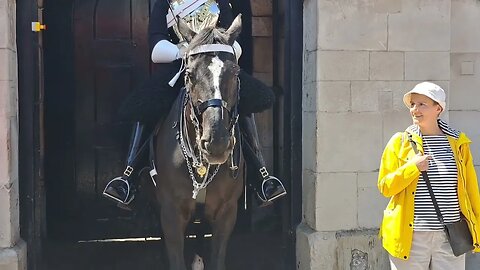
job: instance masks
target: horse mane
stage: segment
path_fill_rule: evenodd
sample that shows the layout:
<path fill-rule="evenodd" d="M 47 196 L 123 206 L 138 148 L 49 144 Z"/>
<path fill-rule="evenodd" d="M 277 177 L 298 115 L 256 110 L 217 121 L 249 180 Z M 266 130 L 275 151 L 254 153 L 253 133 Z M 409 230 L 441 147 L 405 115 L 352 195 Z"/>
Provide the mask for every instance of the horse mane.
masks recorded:
<path fill-rule="evenodd" d="M 226 30 L 222 28 L 206 27 L 208 28 L 203 29 L 197 34 L 195 36 L 190 43 L 189 48 L 191 49 L 201 45 L 210 44 L 228 44 L 228 42 L 227 37 L 225 33 Z"/>

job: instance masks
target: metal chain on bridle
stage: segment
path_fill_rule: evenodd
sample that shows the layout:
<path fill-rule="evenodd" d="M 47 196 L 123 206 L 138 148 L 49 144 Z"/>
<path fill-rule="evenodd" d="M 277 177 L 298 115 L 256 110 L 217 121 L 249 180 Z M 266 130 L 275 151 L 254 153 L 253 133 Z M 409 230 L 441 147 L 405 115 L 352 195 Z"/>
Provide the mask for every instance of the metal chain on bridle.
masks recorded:
<path fill-rule="evenodd" d="M 219 99 L 210 99 L 202 103 L 196 107 L 193 103 L 190 93 L 190 89 L 185 87 L 186 90 L 179 121 L 179 138 L 181 150 L 187 165 L 187 169 L 193 185 L 192 198 L 196 199 L 200 190 L 206 188 L 211 183 L 218 172 L 222 164 L 216 165 L 212 173 L 210 173 L 211 165 L 204 158 L 202 152 L 199 147 L 201 139 L 201 132 L 202 128 L 198 117 L 202 115 L 205 110 L 210 107 L 219 107 L 223 110 L 227 110 L 230 116 L 229 131 L 230 135 L 233 139 L 234 143 L 230 155 L 231 164 L 230 169 L 235 171 L 239 168 L 234 163 L 233 152 L 235 148 L 235 128 L 238 122 L 238 109 L 240 85 L 240 81 L 237 76 L 237 98 L 236 103 L 232 111 L 228 110 L 226 101 Z M 192 50 L 184 57 L 183 61 L 187 62 L 189 56 L 197 54 L 213 52 L 224 52 L 236 54 L 231 46 L 222 44 L 208 44 L 198 46 Z M 188 131 L 187 115 L 188 105 L 190 105 L 190 121 L 193 125 L 195 133 L 195 144 L 193 145 L 190 139 Z M 199 175 L 201 180 L 197 181 L 196 173 Z M 196 172 L 193 171 L 195 167 Z M 206 166 L 202 164 L 206 163 Z"/>

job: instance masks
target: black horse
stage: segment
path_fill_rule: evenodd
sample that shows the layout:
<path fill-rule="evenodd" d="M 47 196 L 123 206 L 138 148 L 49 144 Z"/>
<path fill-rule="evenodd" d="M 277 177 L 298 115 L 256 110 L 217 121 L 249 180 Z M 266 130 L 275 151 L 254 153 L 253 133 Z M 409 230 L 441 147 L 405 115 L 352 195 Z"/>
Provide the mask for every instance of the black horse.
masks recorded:
<path fill-rule="evenodd" d="M 237 211 L 237 202 L 243 191 L 243 171 L 244 163 L 239 145 L 237 124 L 239 95 L 240 86 L 238 76 L 240 69 L 232 46 L 241 31 L 241 19 L 239 15 L 227 30 L 212 28 L 206 28 L 197 34 L 181 21 L 178 25 L 179 31 L 190 44 L 185 57 L 185 88 L 179 95 L 163 123 L 159 126 L 154 148 L 156 158 L 154 162 L 158 175 L 153 177 L 155 188 L 154 203 L 158 206 L 171 270 L 185 270 L 184 249 L 185 230 L 195 210 L 197 201 L 204 196 L 204 217 L 210 224 L 212 229 L 211 254 L 206 267 L 213 270 L 224 270 L 227 243 L 236 221 Z"/>

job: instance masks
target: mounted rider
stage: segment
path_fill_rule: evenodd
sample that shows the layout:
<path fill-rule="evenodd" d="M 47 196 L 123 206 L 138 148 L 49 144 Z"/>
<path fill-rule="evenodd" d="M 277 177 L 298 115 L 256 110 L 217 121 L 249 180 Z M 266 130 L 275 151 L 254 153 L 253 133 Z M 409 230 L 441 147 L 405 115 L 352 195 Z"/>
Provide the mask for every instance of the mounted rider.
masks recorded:
<path fill-rule="evenodd" d="M 158 120 L 158 115 L 165 115 L 179 91 L 183 86 L 183 80 L 178 77 L 183 76 L 182 61 L 187 45 L 178 31 L 176 19 L 181 17 L 193 31 L 197 32 L 216 23 L 223 28 L 227 28 L 233 21 L 232 9 L 228 0 L 157 0 L 153 8 L 149 23 L 149 40 L 152 62 L 156 64 L 152 76 L 139 91 L 134 91 L 126 100 L 120 109 L 121 118 L 135 122 L 127 158 L 125 171 L 122 176 L 116 177 L 106 184 L 103 195 L 123 205 L 128 205 L 135 197 L 134 179 L 138 157 L 144 148 L 145 130 Z M 286 195 L 286 191 L 281 181 L 268 173 L 261 151 L 256 127 L 253 114 L 269 108 L 273 104 L 274 96 L 272 90 L 245 72 L 240 72 L 241 87 L 240 96 L 240 115 L 239 119 L 240 127 L 243 137 L 243 151 L 249 164 L 254 166 L 258 174 L 258 183 L 253 185 L 258 197 L 264 206 L 276 199 Z M 241 46 L 236 41 L 233 47 L 237 60 L 242 54 Z M 256 102 L 247 102 L 248 96 L 256 96 Z"/>

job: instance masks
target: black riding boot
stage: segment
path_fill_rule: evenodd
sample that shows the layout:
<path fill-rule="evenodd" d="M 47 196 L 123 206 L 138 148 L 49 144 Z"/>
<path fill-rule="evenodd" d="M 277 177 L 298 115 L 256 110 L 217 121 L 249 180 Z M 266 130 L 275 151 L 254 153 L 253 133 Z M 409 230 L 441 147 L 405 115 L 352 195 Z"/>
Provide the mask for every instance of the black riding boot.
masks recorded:
<path fill-rule="evenodd" d="M 244 140 L 243 144 L 243 148 L 246 158 L 250 161 L 249 163 L 254 165 L 259 174 L 258 173 L 258 179 L 262 179 L 257 184 L 253 186 L 258 198 L 262 203 L 261 207 L 268 205 L 276 199 L 286 195 L 286 191 L 281 181 L 276 177 L 269 175 L 261 151 L 255 122 L 253 114 L 240 117 L 240 129 L 242 132 Z"/>
<path fill-rule="evenodd" d="M 127 157 L 126 167 L 124 171 L 122 176 L 117 177 L 111 180 L 106 186 L 103 193 L 104 196 L 117 202 L 124 205 L 128 205 L 135 197 L 135 189 L 133 185 L 133 175 L 135 163 L 140 149 L 140 145 L 142 140 L 142 135 L 145 128 L 144 124 L 137 122 L 134 125 L 134 132 L 133 132 Z"/>

